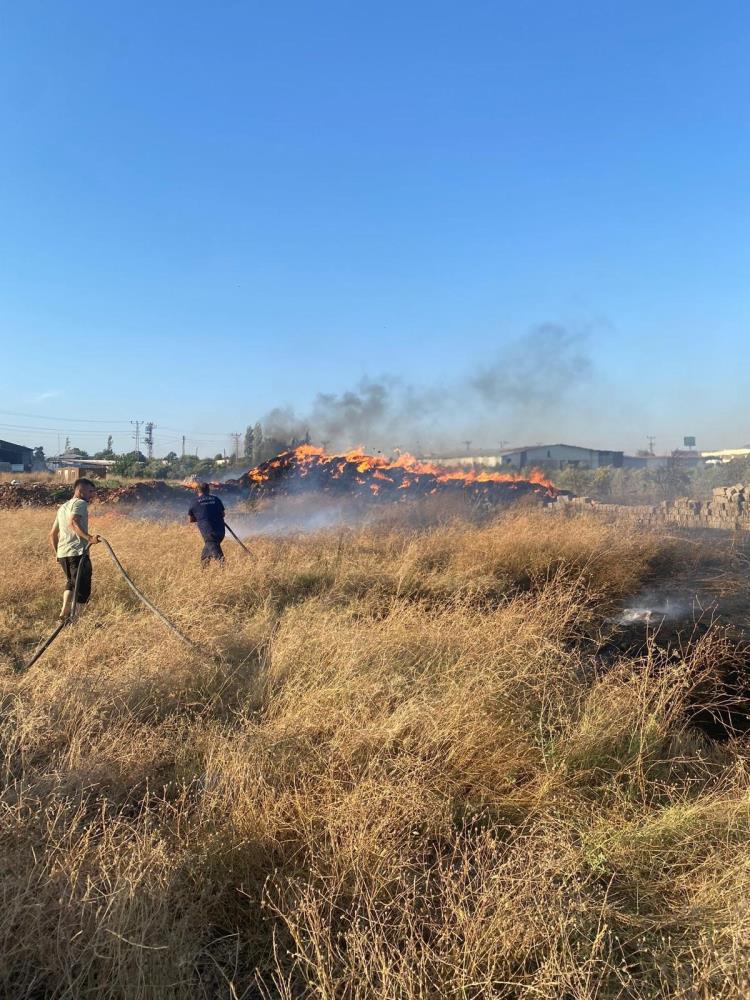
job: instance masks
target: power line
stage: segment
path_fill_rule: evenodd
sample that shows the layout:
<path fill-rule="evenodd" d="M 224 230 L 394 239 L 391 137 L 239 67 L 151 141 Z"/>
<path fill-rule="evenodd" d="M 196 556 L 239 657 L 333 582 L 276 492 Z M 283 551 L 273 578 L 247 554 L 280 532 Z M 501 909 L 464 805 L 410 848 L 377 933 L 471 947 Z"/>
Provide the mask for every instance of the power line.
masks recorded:
<path fill-rule="evenodd" d="M 81 423 L 114 424 L 118 423 L 127 425 L 128 421 L 116 419 L 109 420 L 86 418 L 57 417 L 49 415 L 32 414 L 13 411 L 9 411 L 0 409 L 0 414 L 33 419 L 37 419 L 66 422 L 69 423 Z"/>
<path fill-rule="evenodd" d="M 224 432 L 209 433 L 205 432 L 191 432 L 189 436 L 193 439 L 208 439 L 215 440 L 217 439 L 226 440 L 226 433 Z M 161 424 L 159 424 L 160 429 L 182 435 L 182 429 Z"/>
<path fill-rule="evenodd" d="M 142 421 L 128 421 L 117 419 L 74 418 L 25 413 L 0 409 L 0 415 L 8 415 L 49 422 L 58 422 L 64 426 L 31 425 L 0 422 L 0 432 L 25 432 L 23 437 L 64 436 L 89 449 L 97 445 L 99 438 L 99 427 L 106 424 L 114 431 L 115 438 L 121 439 L 126 432 L 125 427 L 129 424 L 133 429 L 132 433 L 136 446 L 136 451 L 140 451 L 142 428 L 145 423 L 144 443 L 149 448 L 149 436 L 151 440 L 149 456 L 153 455 L 154 444 L 160 449 L 168 441 L 171 447 L 174 440 L 174 451 L 185 453 L 185 443 L 188 438 L 197 453 L 199 443 L 205 451 L 222 446 L 226 441 L 226 432 L 190 432 L 186 435 L 181 428 L 159 424 L 159 429 L 165 433 L 155 437 L 152 432 L 157 428 L 154 422 L 149 433 L 149 423 Z M 232 433 L 235 455 L 239 459 L 240 445 L 236 436 Z M 90 425 L 71 429 L 71 424 Z"/>
<path fill-rule="evenodd" d="M 71 423 L 107 424 L 111 426 L 115 424 L 132 425 L 134 421 L 59 417 L 8 411 L 0 409 L 0 414 L 26 418 L 60 422 L 64 424 Z M 2 424 L 0 427 L 7 429 L 41 432 L 59 433 L 61 428 L 30 425 Z M 191 432 L 189 436 L 192 440 L 221 441 L 226 441 L 226 432 Z M 160 428 L 165 431 L 170 431 L 179 437 L 183 434 L 183 429 L 160 424 Z M 88 433 L 93 435 L 97 432 L 92 428 Z M 86 429 L 82 429 L 79 433 L 87 433 Z"/>
<path fill-rule="evenodd" d="M 153 432 L 155 424 L 150 421 L 145 424 L 145 434 L 144 438 L 147 448 L 147 454 L 149 461 L 153 458 L 153 443 L 154 445 Z"/>
<path fill-rule="evenodd" d="M 132 424 L 134 421 L 112 420 L 105 420 L 82 418 L 57 417 L 49 415 L 44 415 L 21 413 L 13 411 L 0 410 L 0 414 L 15 416 L 31 419 L 35 419 L 65 423 L 124 424 Z M 60 429 L 33 425 L 0 424 L 0 426 L 15 429 L 22 429 L 36 431 L 49 431 L 57 433 Z M 222 440 L 226 438 L 225 432 L 199 432 L 191 433 L 192 438 Z M 163 425 L 159 425 L 163 430 L 170 431 L 178 435 L 182 433 L 181 429 Z M 93 427 L 89 433 L 95 434 Z"/>
<path fill-rule="evenodd" d="M 134 430 L 133 435 L 135 442 L 135 449 L 136 457 L 139 453 L 140 449 L 140 427 L 141 421 L 136 420 L 135 422 L 131 420 L 130 423 L 134 426 Z"/>
<path fill-rule="evenodd" d="M 20 430 L 45 433 L 44 432 L 57 434 L 64 430 L 59 427 L 44 427 L 24 425 L 0 424 L 0 428 L 10 430 Z M 96 436 L 99 432 L 93 429 L 81 429 L 75 433 L 88 436 Z"/>

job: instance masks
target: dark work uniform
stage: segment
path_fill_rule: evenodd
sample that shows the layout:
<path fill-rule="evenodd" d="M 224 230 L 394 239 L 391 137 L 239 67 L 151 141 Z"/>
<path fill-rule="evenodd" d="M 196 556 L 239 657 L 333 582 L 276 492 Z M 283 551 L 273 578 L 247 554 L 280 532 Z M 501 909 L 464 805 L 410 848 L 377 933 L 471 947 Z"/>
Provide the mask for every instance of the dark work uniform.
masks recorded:
<path fill-rule="evenodd" d="M 197 524 L 204 541 L 204 546 L 201 556 L 202 565 L 213 559 L 223 562 L 224 555 L 220 545 L 225 536 L 224 514 L 225 510 L 223 503 L 217 496 L 200 494 L 190 508 L 188 514 L 189 519 Z"/>

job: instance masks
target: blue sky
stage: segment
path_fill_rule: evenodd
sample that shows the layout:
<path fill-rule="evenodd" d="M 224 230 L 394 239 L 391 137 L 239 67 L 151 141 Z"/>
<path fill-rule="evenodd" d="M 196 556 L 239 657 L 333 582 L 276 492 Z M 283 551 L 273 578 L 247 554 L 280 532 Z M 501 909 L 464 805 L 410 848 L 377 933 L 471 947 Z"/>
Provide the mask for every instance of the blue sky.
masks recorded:
<path fill-rule="evenodd" d="M 446 396 L 414 429 L 404 424 L 401 444 L 449 448 L 467 435 L 477 444 L 569 439 L 577 443 L 635 449 L 652 433 L 663 449 L 694 433 L 705 448 L 750 442 L 748 245 L 750 153 L 748 114 L 750 12 L 741 3 L 548 2 L 526 3 L 253 3 L 53 4 L 0 4 L 0 335 L 2 342 L 0 437 L 55 448 L 58 433 L 85 448 L 101 447 L 111 431 L 118 449 L 129 447 L 130 419 L 155 421 L 158 452 L 175 447 L 182 432 L 204 455 L 228 446 L 228 435 L 282 404 L 307 415 L 317 393 L 341 394 L 366 378 L 397 377 L 421 398 Z M 585 376 L 528 407 L 500 399 L 481 405 L 463 390 L 487 366 L 502 365 L 540 323 L 568 330 L 587 359 Z"/>

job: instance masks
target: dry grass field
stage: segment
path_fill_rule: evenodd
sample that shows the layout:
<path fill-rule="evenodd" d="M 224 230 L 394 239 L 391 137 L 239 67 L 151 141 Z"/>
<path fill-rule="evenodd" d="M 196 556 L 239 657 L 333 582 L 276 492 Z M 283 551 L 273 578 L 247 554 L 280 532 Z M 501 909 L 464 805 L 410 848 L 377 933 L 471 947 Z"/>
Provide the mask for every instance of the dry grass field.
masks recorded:
<path fill-rule="evenodd" d="M 4 472 L 0 471 L 0 484 L 5 483 L 10 483 L 14 481 L 26 484 L 38 482 L 51 483 L 57 481 L 54 473 L 50 472 L 42 472 L 44 471 L 30 473 L 22 472 Z"/>
<path fill-rule="evenodd" d="M 214 656 L 199 656 L 173 638 L 127 589 L 100 545 L 94 551 L 94 597 L 86 612 L 28 672 L 20 668 L 58 613 L 62 576 L 46 544 L 51 511 L 0 512 L 5 552 L 0 575 L 0 948 L 0 996 L 17 998 L 298 998 L 382 1000 L 505 998 L 572 1000 L 740 998 L 750 993 L 750 752 L 741 738 L 715 744 L 686 723 L 683 708 L 704 665 L 721 654 L 722 634 L 710 632 L 681 656 L 662 657 L 656 650 L 601 666 L 595 655 L 613 605 L 689 559 L 677 542 L 579 518 L 565 521 L 526 511 L 481 527 L 458 523 L 421 531 L 392 526 L 251 542 L 253 560 L 229 542 L 227 568 L 198 569 L 199 540 L 191 528 L 130 520 L 93 509 L 91 527 L 107 536 L 132 576 L 177 625 Z"/>

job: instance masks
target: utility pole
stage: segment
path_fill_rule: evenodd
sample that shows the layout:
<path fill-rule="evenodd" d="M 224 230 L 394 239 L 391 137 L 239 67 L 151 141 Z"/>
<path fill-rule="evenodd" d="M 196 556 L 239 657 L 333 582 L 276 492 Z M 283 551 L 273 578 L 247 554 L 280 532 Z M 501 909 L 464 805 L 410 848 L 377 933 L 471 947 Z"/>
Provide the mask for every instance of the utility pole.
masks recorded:
<path fill-rule="evenodd" d="M 107 451 L 110 452 L 112 451 L 113 441 L 113 436 L 110 434 L 107 439 Z"/>
<path fill-rule="evenodd" d="M 155 428 L 155 424 L 152 422 L 147 422 L 145 425 L 145 431 L 144 440 L 147 447 L 147 454 L 149 461 L 153 458 L 153 432 Z"/>
<path fill-rule="evenodd" d="M 466 456 L 469 457 L 471 449 L 471 440 L 464 440 L 464 442 L 466 449 Z"/>
<path fill-rule="evenodd" d="M 655 454 L 654 450 L 656 437 L 652 435 L 648 435 L 647 440 L 649 444 L 649 454 Z"/>
<path fill-rule="evenodd" d="M 133 433 L 133 437 L 135 441 L 135 449 L 136 457 L 139 453 L 140 449 L 140 431 L 141 421 L 135 420 L 137 421 L 130 421 L 131 425 L 135 428 Z"/>
<path fill-rule="evenodd" d="M 240 453 L 240 442 L 241 434 L 238 432 L 231 432 L 230 437 L 234 442 L 234 457 L 236 462 L 239 463 Z"/>
<path fill-rule="evenodd" d="M 182 445 L 181 456 L 184 460 L 185 454 L 185 441 L 186 439 L 184 433 L 182 436 Z"/>

